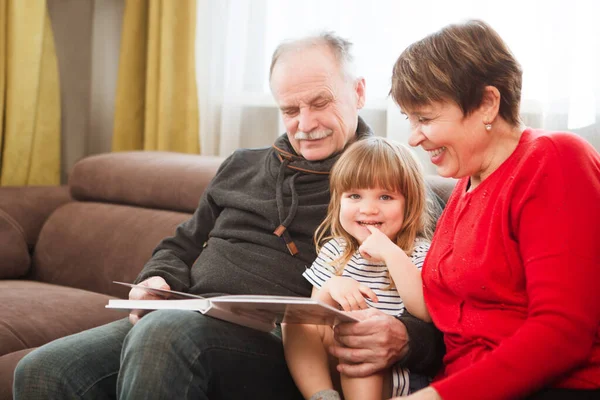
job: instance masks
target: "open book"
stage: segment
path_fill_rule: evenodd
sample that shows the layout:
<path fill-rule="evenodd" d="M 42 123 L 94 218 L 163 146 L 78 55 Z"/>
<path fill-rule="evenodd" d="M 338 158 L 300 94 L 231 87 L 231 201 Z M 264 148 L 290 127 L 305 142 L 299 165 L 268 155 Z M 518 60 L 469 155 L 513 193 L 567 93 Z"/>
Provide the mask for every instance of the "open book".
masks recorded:
<path fill-rule="evenodd" d="M 169 298 L 162 300 L 132 300 L 110 299 L 107 308 L 126 309 L 140 309 L 149 310 L 166 309 L 195 310 L 209 316 L 252 328 L 268 332 L 274 328 L 277 322 L 291 323 L 329 325 L 334 325 L 340 322 L 354 322 L 358 320 L 347 312 L 341 311 L 328 305 L 309 298 L 299 297 L 252 295 L 232 295 L 207 298 L 186 293 L 169 290 L 150 288 L 143 286 L 120 282 L 114 283 L 140 288 L 154 294 Z"/>

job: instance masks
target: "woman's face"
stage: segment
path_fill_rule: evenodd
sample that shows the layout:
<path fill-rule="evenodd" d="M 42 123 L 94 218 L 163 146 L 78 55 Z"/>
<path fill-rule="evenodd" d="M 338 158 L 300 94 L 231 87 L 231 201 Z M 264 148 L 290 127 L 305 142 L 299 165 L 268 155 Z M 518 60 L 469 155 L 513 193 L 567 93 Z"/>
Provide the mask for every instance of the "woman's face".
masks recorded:
<path fill-rule="evenodd" d="M 430 160 L 437 168 L 437 172 L 440 176 L 456 178 L 478 175 L 485 169 L 485 154 L 489 141 L 490 134 L 485 129 L 482 113 L 476 110 L 469 116 L 464 116 L 461 109 L 454 102 L 437 102 L 405 113 L 411 125 L 411 134 L 409 138 L 409 144 L 414 147 L 420 146 L 429 153 Z"/>

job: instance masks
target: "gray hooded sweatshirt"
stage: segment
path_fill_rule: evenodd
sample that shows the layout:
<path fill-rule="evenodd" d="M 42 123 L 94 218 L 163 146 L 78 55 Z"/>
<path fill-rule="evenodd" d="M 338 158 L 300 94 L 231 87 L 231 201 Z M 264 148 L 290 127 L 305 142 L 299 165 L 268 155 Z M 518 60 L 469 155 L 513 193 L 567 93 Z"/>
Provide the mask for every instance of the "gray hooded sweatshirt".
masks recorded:
<path fill-rule="evenodd" d="M 309 161 L 297 155 L 284 133 L 268 148 L 238 150 L 225 160 L 204 193 L 192 218 L 180 225 L 173 236 L 165 239 L 158 245 L 136 281 L 140 282 L 152 276 L 162 276 L 173 289 L 206 296 L 221 294 L 253 294 L 299 296 L 311 296 L 311 284 L 301 276 L 317 256 L 312 235 L 325 217 L 330 198 L 329 185 L 329 171 L 339 157 L 339 153 L 321 161 Z M 356 139 L 372 135 L 370 128 L 359 117 Z"/>
<path fill-rule="evenodd" d="M 329 173 L 340 153 L 319 161 L 309 161 L 295 153 L 285 133 L 269 148 L 237 150 L 222 163 L 217 173 L 203 194 L 198 207 L 192 217 L 177 227 L 175 235 L 161 241 L 137 278 L 138 283 L 152 276 L 162 276 L 173 290 L 188 292 L 208 297 L 223 294 L 248 294 L 298 296 L 310 297 L 312 286 L 301 274 L 312 264 L 317 255 L 313 239 L 316 228 L 324 220 L 330 199 Z M 440 334 L 433 326 L 407 314 L 398 318 L 405 324 L 411 343 L 403 364 L 415 372 L 423 371 L 432 374 L 440 364 L 443 347 Z M 355 141 L 373 134 L 369 126 L 359 117 Z"/>

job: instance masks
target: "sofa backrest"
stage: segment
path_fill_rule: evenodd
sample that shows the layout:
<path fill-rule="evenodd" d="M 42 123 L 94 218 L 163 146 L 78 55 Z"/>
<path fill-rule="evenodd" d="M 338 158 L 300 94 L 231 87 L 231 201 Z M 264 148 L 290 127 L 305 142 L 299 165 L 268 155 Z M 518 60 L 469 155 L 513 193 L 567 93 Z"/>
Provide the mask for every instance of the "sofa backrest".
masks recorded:
<path fill-rule="evenodd" d="M 41 231 L 34 251 L 30 279 L 79 288 L 121 297 L 126 296 L 128 289 L 112 284 L 112 280 L 133 281 L 160 240 L 173 234 L 177 225 L 189 218 L 196 207 L 202 193 L 216 172 L 223 158 L 198 156 L 162 152 L 124 152 L 105 154 L 84 158 L 75 165 L 69 179 L 70 194 L 74 200 L 58 208 L 48 219 Z"/>
<path fill-rule="evenodd" d="M 117 152 L 87 157 L 76 163 L 69 178 L 69 185 L 72 197 L 77 200 L 107 202 L 150 208 L 193 213 L 197 206 L 200 197 L 214 175 L 223 158 L 166 152 Z"/>
<path fill-rule="evenodd" d="M 97 155 L 85 158 L 76 163 L 69 179 L 70 194 L 73 200 L 56 209 L 44 224 L 35 247 L 29 278 L 41 281 L 89 290 L 125 298 L 129 289 L 111 283 L 115 280 L 129 282 L 135 279 L 161 239 L 174 234 L 176 227 L 189 218 L 197 206 L 200 197 L 222 162 L 222 158 L 163 152 L 124 152 Z M 428 175 L 429 184 L 442 200 L 446 201 L 454 185 L 455 181 Z"/>

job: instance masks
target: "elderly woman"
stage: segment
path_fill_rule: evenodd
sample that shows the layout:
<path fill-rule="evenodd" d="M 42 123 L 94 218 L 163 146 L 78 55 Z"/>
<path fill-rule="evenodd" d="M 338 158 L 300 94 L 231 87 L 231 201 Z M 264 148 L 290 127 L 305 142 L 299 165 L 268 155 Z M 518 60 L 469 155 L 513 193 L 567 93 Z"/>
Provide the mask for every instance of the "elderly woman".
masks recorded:
<path fill-rule="evenodd" d="M 426 150 L 441 176 L 460 179 L 439 222 L 422 273 L 424 298 L 432 320 L 443 333 L 446 351 L 443 368 L 430 387 L 411 395 L 410 399 L 515 399 L 531 396 L 536 399 L 584 399 L 600 397 L 600 155 L 583 139 L 565 132 L 548 132 L 522 127 L 519 116 L 522 72 L 520 66 L 498 34 L 484 22 L 475 20 L 447 27 L 411 45 L 401 54 L 394 67 L 391 94 L 411 124 L 410 144 Z"/>

